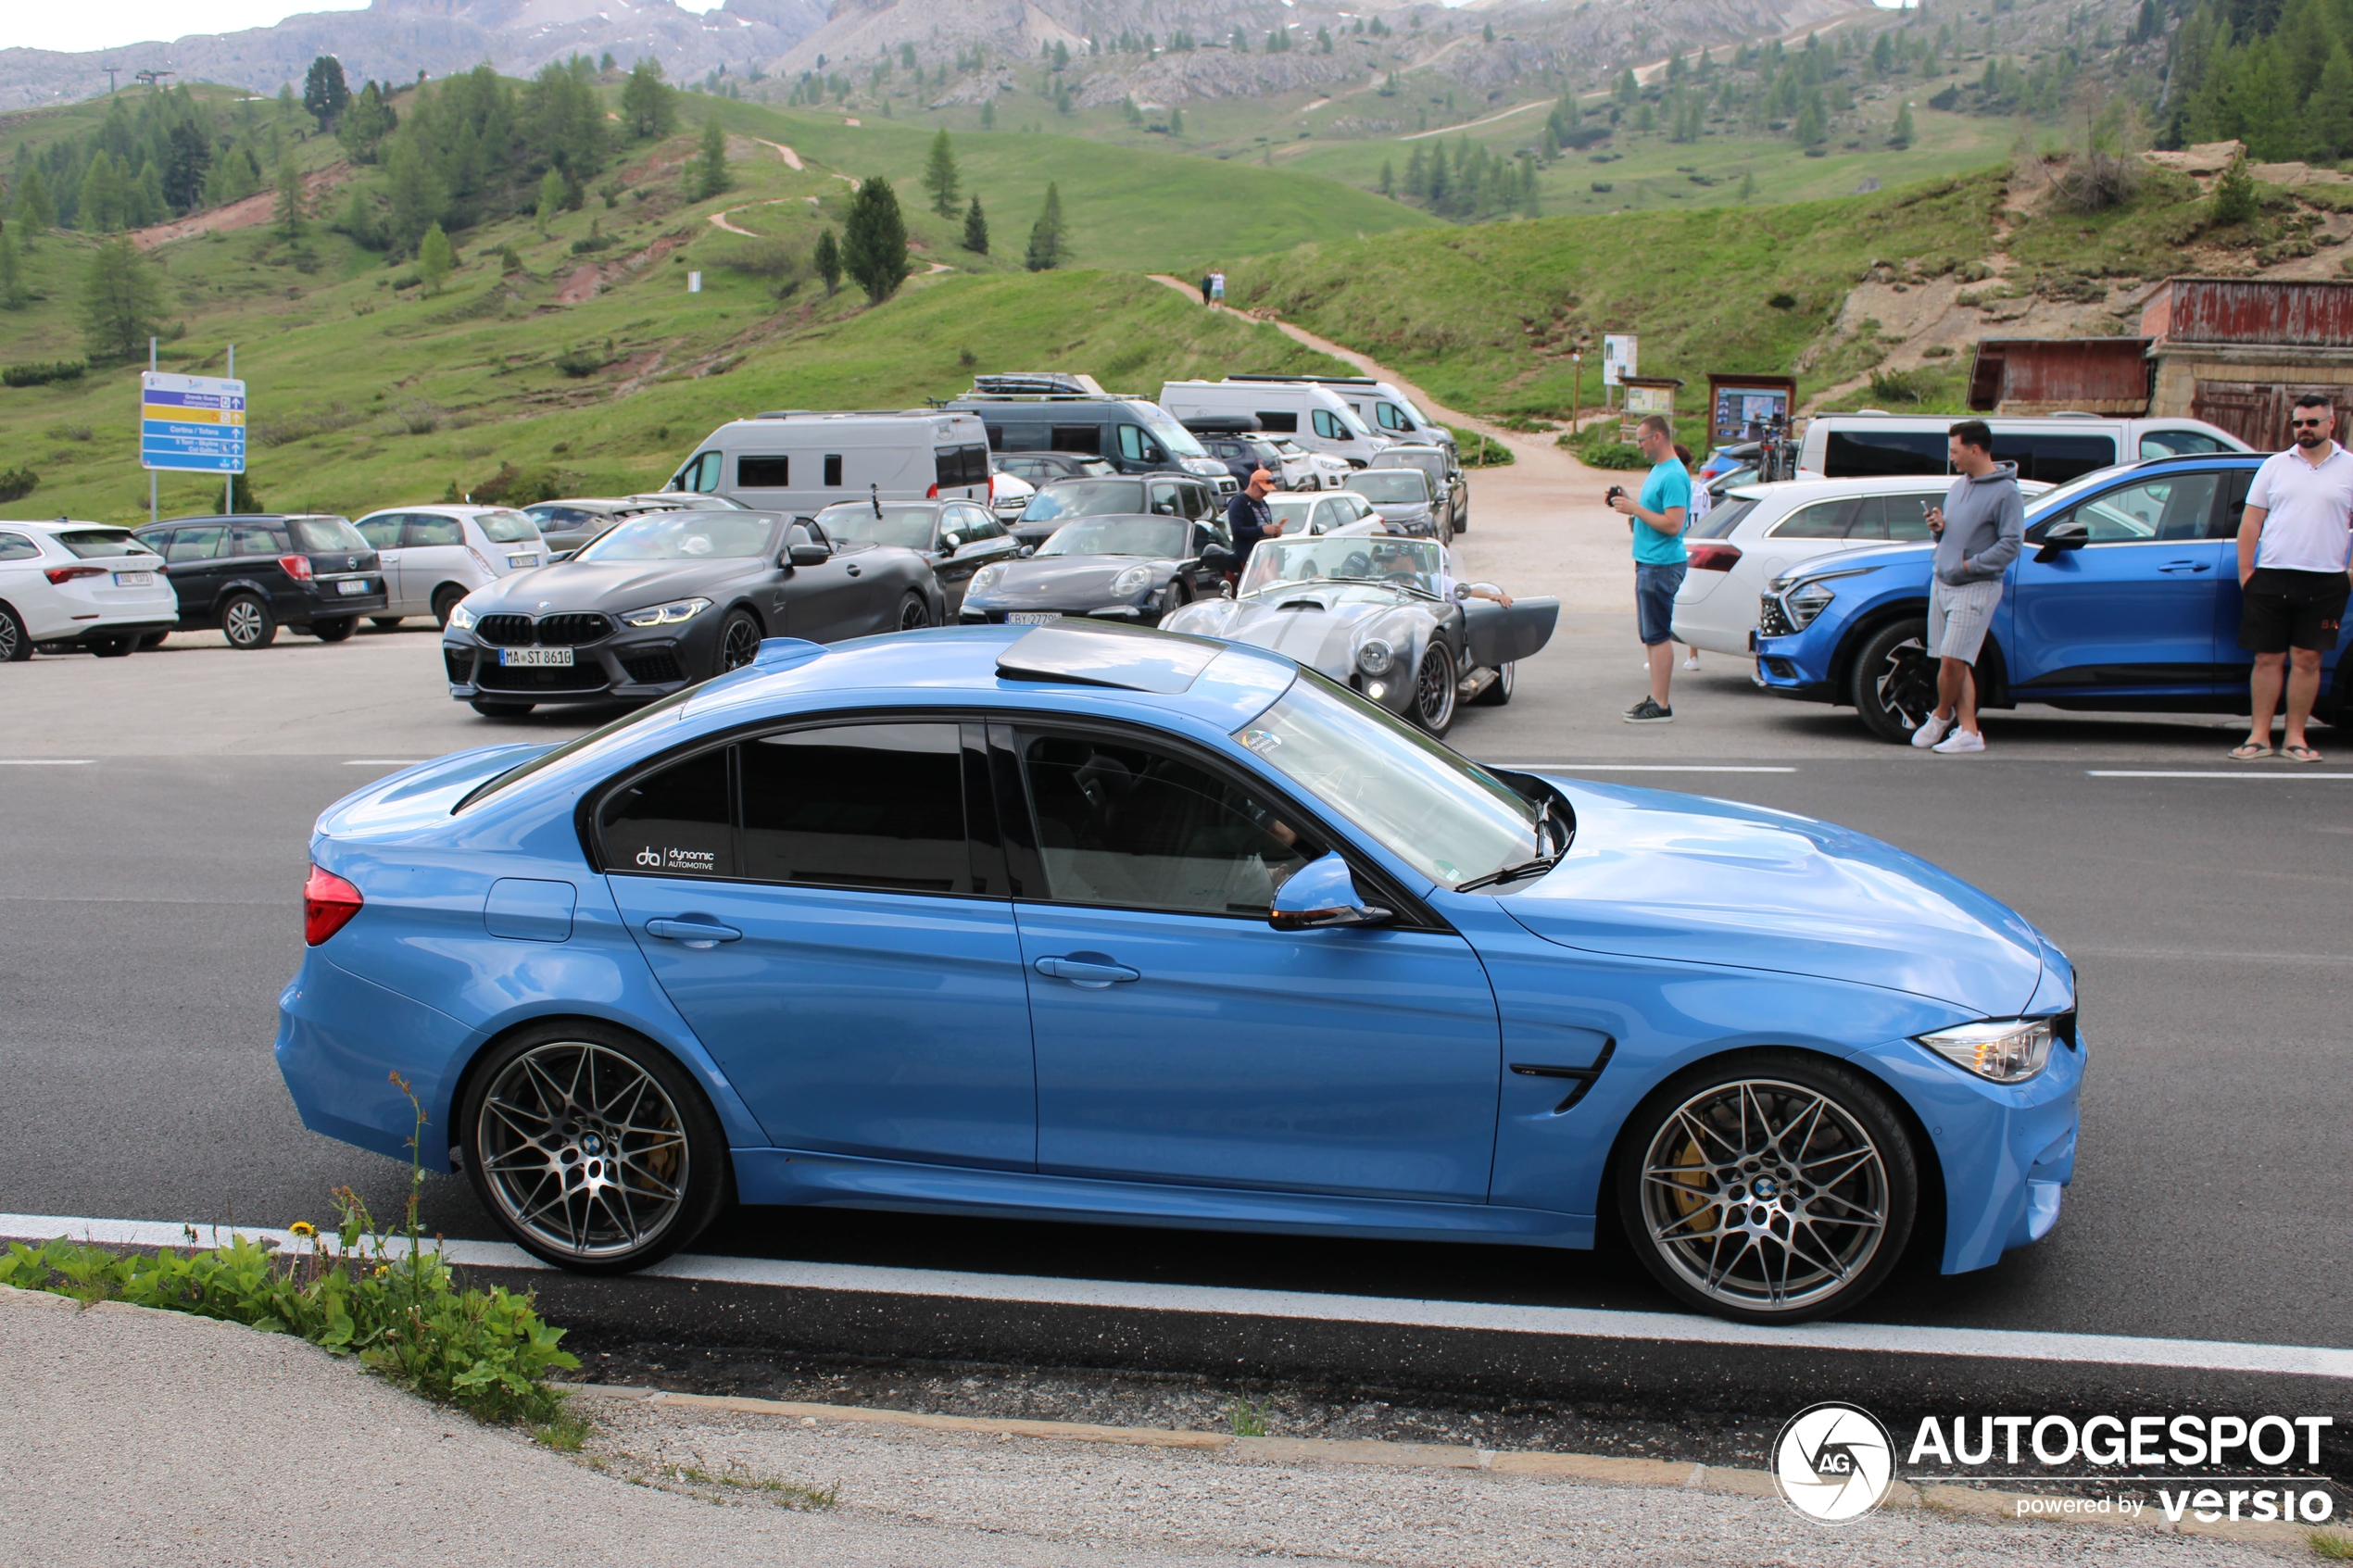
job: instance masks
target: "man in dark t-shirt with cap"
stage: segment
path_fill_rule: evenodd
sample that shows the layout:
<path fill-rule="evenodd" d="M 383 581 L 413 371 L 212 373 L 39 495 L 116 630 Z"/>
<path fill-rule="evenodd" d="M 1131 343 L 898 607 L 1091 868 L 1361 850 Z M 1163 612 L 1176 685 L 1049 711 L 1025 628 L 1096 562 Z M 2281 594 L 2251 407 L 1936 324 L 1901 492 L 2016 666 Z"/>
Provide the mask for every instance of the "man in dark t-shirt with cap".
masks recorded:
<path fill-rule="evenodd" d="M 1262 538 L 1280 537 L 1285 525 L 1274 517 L 1265 498 L 1273 489 L 1273 476 L 1262 467 L 1252 473 L 1248 485 L 1235 495 L 1228 507 L 1227 521 L 1236 558 L 1235 570 L 1238 575 L 1248 567 L 1252 553 Z"/>

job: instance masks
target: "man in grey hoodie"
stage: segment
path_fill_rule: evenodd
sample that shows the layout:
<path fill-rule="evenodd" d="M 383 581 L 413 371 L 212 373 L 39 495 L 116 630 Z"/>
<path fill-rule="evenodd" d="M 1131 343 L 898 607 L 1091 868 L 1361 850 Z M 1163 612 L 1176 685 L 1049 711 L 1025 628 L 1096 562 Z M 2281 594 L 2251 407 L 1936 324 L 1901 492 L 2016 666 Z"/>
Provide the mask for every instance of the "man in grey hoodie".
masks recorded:
<path fill-rule="evenodd" d="M 1942 508 L 1928 510 L 1929 527 L 1936 538 L 1928 631 L 1928 651 L 1938 659 L 1938 707 L 1912 734 L 1911 745 L 1947 755 L 1985 749 L 1977 716 L 1973 667 L 2001 596 L 2003 574 L 2021 548 L 2023 508 L 2014 464 L 1994 462 L 1991 431 L 1982 420 L 1956 422 L 1948 431 L 1948 458 L 1957 475 Z"/>

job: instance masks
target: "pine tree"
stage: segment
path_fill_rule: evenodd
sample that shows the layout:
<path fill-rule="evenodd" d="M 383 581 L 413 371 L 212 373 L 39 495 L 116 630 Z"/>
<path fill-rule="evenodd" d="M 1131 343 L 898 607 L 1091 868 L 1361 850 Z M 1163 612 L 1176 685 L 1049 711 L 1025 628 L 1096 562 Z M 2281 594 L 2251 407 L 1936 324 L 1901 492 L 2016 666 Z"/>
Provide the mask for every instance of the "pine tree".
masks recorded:
<path fill-rule="evenodd" d="M 300 238 L 305 212 L 303 177 L 290 157 L 280 159 L 276 182 L 277 191 L 274 218 L 279 233 L 288 240 Z"/>
<path fill-rule="evenodd" d="M 841 262 L 844 271 L 863 288 L 871 304 L 878 304 L 894 294 L 907 274 L 910 266 L 904 220 L 894 192 L 886 178 L 876 175 L 868 177 L 853 194 L 844 226 Z"/>
<path fill-rule="evenodd" d="M 440 224 L 436 220 L 427 230 L 420 242 L 418 261 L 425 293 L 429 295 L 437 295 L 456 265 L 455 250 Z"/>
<path fill-rule="evenodd" d="M 2318 159 L 2340 158 L 2353 154 L 2353 57 L 2340 41 L 2332 50 L 2304 108 L 2311 157 Z"/>
<path fill-rule="evenodd" d="M 694 163 L 692 180 L 696 200 L 706 199 L 726 191 L 733 182 L 728 172 L 724 130 L 715 119 L 707 123 L 700 143 L 700 150 Z"/>
<path fill-rule="evenodd" d="M 648 56 L 635 62 L 619 100 L 623 122 L 631 136 L 640 140 L 657 140 L 673 133 L 676 126 L 676 92 L 665 82 L 660 58 Z"/>
<path fill-rule="evenodd" d="M 1912 105 L 1907 101 L 1901 104 L 1887 143 L 1892 148 L 1901 149 L 1908 147 L 1916 136 Z"/>
<path fill-rule="evenodd" d="M 984 102 L 980 122 L 983 129 L 993 130 L 996 125 L 996 115 L 993 97 Z"/>
<path fill-rule="evenodd" d="M 1739 201 L 1744 205 L 1755 196 L 1757 186 L 1753 172 L 1744 172 L 1738 194 Z"/>
<path fill-rule="evenodd" d="M 1382 196 L 1393 197 L 1395 194 L 1395 179 L 1392 160 L 1385 158 L 1382 167 L 1378 188 Z"/>
<path fill-rule="evenodd" d="M 80 315 L 92 358 L 130 359 L 145 350 L 148 337 L 157 334 L 165 300 L 161 282 L 153 265 L 126 238 L 105 241 L 94 251 L 84 273 Z"/>
<path fill-rule="evenodd" d="M 307 73 L 302 100 L 305 107 L 314 116 L 321 132 L 333 132 L 348 105 L 350 94 L 340 62 L 335 56 L 323 55 L 314 58 Z"/>
<path fill-rule="evenodd" d="M 812 253 L 812 264 L 818 272 L 829 297 L 837 292 L 842 274 L 841 256 L 833 230 L 829 228 L 822 232 Z"/>
<path fill-rule="evenodd" d="M 2259 198 L 2246 167 L 2246 159 L 2243 152 L 2218 176 L 2212 191 L 2212 220 L 2217 227 L 2251 221 L 2259 210 Z"/>
<path fill-rule="evenodd" d="M 1066 260 L 1066 232 L 1057 183 L 1050 182 L 1041 214 L 1032 226 L 1024 265 L 1032 272 L 1052 270 Z"/>
<path fill-rule="evenodd" d="M 24 248 L 29 251 L 35 247 L 37 234 L 57 226 L 57 214 L 47 185 L 36 168 L 28 169 L 17 188 L 13 210 L 14 220 L 24 228 Z"/>
<path fill-rule="evenodd" d="M 22 308 L 30 302 L 30 295 L 24 282 L 19 250 L 13 232 L 15 224 L 0 228 L 0 309 L 15 310 Z"/>
<path fill-rule="evenodd" d="M 921 183 L 931 193 L 933 211 L 943 217 L 953 217 L 959 201 L 960 176 L 948 131 L 943 127 L 937 131 L 931 144 Z"/>
<path fill-rule="evenodd" d="M 1173 138 L 1181 138 L 1184 133 L 1184 121 L 1180 107 L 1171 107 L 1168 126 L 1168 133 Z"/>
<path fill-rule="evenodd" d="M 975 194 L 965 215 L 963 244 L 966 249 L 979 255 L 988 255 L 989 245 L 988 229 L 979 198 Z"/>
<path fill-rule="evenodd" d="M 75 225 L 86 232 L 110 232 L 121 227 L 123 199 L 120 180 L 109 155 L 102 147 L 93 156 L 81 186 Z"/>

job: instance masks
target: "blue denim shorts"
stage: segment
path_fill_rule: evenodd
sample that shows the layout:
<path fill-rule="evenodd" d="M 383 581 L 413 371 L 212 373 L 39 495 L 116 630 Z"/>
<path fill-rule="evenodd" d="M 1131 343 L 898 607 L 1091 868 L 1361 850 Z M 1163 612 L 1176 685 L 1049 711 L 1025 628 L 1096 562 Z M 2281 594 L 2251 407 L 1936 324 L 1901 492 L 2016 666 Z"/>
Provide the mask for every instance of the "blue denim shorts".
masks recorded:
<path fill-rule="evenodd" d="M 1640 639 L 1646 647 L 1672 641 L 1671 624 L 1674 601 L 1688 571 L 1688 562 L 1636 564 L 1636 596 Z"/>

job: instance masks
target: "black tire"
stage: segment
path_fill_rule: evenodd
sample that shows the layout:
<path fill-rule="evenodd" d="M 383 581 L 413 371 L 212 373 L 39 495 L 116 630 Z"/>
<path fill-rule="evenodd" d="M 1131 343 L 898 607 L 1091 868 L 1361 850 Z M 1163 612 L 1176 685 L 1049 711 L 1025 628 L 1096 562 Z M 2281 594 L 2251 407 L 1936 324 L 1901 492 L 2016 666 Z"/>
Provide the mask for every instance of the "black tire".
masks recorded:
<path fill-rule="evenodd" d="M 1467 510 L 1466 506 L 1458 509 L 1453 521 L 1453 531 L 1458 534 L 1468 533 Z"/>
<path fill-rule="evenodd" d="M 381 630 L 387 631 L 396 630 L 402 623 L 404 618 L 397 616 L 374 616 L 370 618 L 371 624 Z"/>
<path fill-rule="evenodd" d="M 1160 596 L 1155 621 L 1163 621 L 1191 602 L 1191 595 L 1186 583 L 1180 579 L 1172 579 Z"/>
<path fill-rule="evenodd" d="M 135 634 L 125 634 L 91 639 L 83 645 L 89 652 L 101 659 L 126 658 L 138 647 L 140 639 Z"/>
<path fill-rule="evenodd" d="M 0 602 L 0 663 L 27 661 L 32 657 L 35 647 L 21 619 L 11 606 Z"/>
<path fill-rule="evenodd" d="M 1884 1092 L 1865 1075 L 1834 1061 L 1794 1051 L 1769 1050 L 1699 1063 L 1655 1089 L 1626 1122 L 1611 1170 L 1618 1214 L 1628 1242 L 1663 1288 L 1694 1308 L 1748 1323 L 1793 1323 L 1852 1309 L 1883 1283 L 1900 1261 L 1917 1218 L 1919 1181 L 1913 1139 Z M 1803 1128 L 1795 1151 L 1781 1148 L 1780 1138 Z"/>
<path fill-rule="evenodd" d="M 223 602 L 220 611 L 220 624 L 232 647 L 246 651 L 268 648 L 274 640 L 279 628 L 277 621 L 265 601 L 253 594 L 236 594 Z"/>
<path fill-rule="evenodd" d="M 762 634 L 760 622 L 749 611 L 739 608 L 729 613 L 719 630 L 712 675 L 723 674 L 751 663 L 757 656 Z"/>
<path fill-rule="evenodd" d="M 704 1230 L 730 1199 L 733 1188 L 727 1141 L 718 1119 L 689 1074 L 665 1052 L 630 1031 L 585 1019 L 528 1026 L 493 1047 L 471 1072 L 458 1123 L 467 1176 L 483 1206 L 518 1245 L 553 1265 L 585 1274 L 618 1274 L 636 1270 L 673 1253 Z M 573 1073 L 585 1059 L 597 1072 Z"/>
<path fill-rule="evenodd" d="M 1441 518 L 1437 532 L 1438 541 L 1443 546 L 1449 546 L 1453 543 L 1456 532 L 1451 511 Z"/>
<path fill-rule="evenodd" d="M 458 584 L 444 584 L 435 589 L 431 600 L 432 612 L 439 627 L 447 630 L 452 610 L 466 597 L 467 590 Z"/>
<path fill-rule="evenodd" d="M 490 718 L 511 718 L 523 716 L 532 711 L 535 705 L 527 702 L 500 701 L 478 697 L 471 699 L 470 706 L 480 715 Z"/>
<path fill-rule="evenodd" d="M 1457 706 L 1459 673 L 1450 650 L 1441 639 L 1433 638 L 1425 647 L 1415 675 L 1415 684 L 1409 702 L 1408 717 L 1434 736 L 1441 737 L 1450 730 Z"/>
<path fill-rule="evenodd" d="M 1936 660 L 1927 656 L 1925 620 L 1904 620 L 1892 622 L 1868 637 L 1856 659 L 1850 678 L 1849 698 L 1872 734 L 1890 744 L 1904 744 L 1936 706 Z"/>
<path fill-rule="evenodd" d="M 897 630 L 903 632 L 929 628 L 933 623 L 930 606 L 921 592 L 911 592 L 901 600 L 897 620 Z"/>
<path fill-rule="evenodd" d="M 314 621 L 310 628 L 310 634 L 322 643 L 338 643 L 350 638 L 356 628 L 357 617 L 346 616 L 338 618 Z"/>
<path fill-rule="evenodd" d="M 1516 661 L 1504 664 L 1497 669 L 1495 680 L 1481 690 L 1471 701 L 1471 706 L 1485 707 L 1499 707 L 1508 705 L 1512 699 L 1516 679 Z"/>
<path fill-rule="evenodd" d="M 138 643 L 139 649 L 143 651 L 150 650 L 161 646 L 171 633 L 168 631 L 158 631 L 146 633 L 140 637 Z"/>

